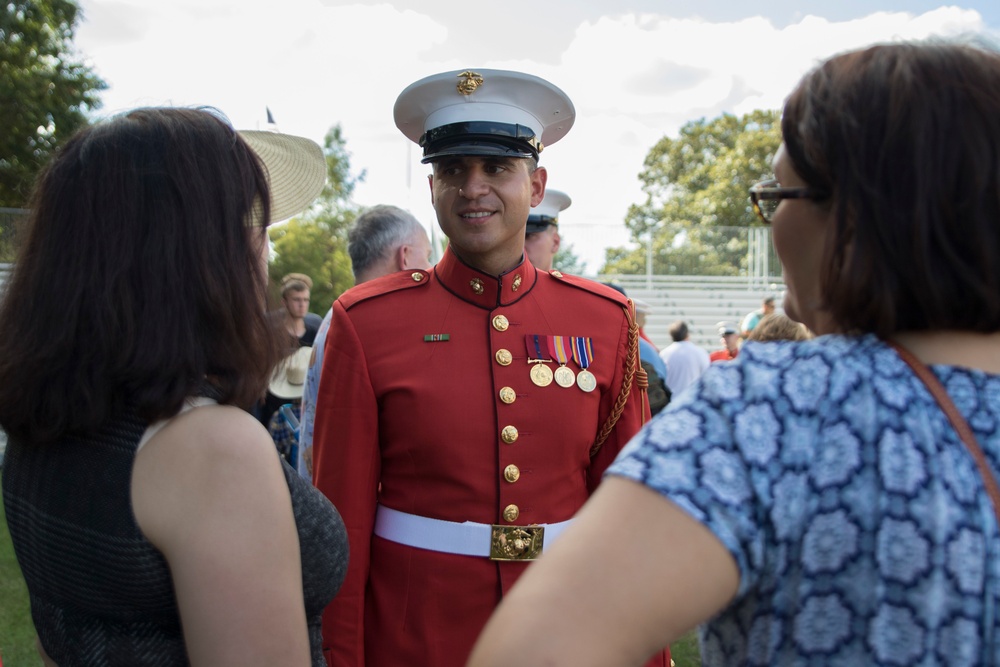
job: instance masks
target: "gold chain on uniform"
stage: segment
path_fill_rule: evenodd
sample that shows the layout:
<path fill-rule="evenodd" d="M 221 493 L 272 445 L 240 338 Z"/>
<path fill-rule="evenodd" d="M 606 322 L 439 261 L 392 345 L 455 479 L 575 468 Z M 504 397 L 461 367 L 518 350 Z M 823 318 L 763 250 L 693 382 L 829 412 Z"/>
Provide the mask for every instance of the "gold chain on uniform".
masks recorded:
<path fill-rule="evenodd" d="M 639 364 L 638 359 L 638 326 L 633 314 L 633 301 L 628 298 L 628 304 L 623 309 L 629 324 L 628 334 L 627 363 L 620 393 L 610 414 L 590 450 L 591 458 L 595 456 L 609 436 L 620 417 L 628 400 L 636 373 L 636 368 Z"/>

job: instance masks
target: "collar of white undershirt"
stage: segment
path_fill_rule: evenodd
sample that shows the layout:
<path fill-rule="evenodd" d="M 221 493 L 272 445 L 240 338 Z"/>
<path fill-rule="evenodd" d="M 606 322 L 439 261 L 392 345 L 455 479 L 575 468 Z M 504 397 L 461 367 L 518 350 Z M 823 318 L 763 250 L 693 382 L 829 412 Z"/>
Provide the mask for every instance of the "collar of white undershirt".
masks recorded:
<path fill-rule="evenodd" d="M 187 398 L 178 413 L 172 417 L 158 421 L 149 425 L 143 434 L 138 444 L 136 451 L 138 453 L 145 444 L 163 428 L 169 424 L 171 420 L 195 408 L 204 406 L 217 404 L 217 400 L 206 397 L 197 396 Z"/>

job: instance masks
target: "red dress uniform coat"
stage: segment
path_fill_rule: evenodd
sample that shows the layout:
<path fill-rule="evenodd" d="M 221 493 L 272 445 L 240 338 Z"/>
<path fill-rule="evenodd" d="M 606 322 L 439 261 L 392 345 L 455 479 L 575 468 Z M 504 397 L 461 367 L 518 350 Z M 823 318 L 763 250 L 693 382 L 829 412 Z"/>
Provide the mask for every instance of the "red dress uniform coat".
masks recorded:
<path fill-rule="evenodd" d="M 592 493 L 607 466 L 649 415 L 644 393 L 633 380 L 622 414 L 601 448 L 592 457 L 591 449 L 620 396 L 627 368 L 638 356 L 628 357 L 630 325 L 624 296 L 589 280 L 537 271 L 528 261 L 498 279 L 476 271 L 449 251 L 432 271 L 401 272 L 354 287 L 334 303 L 332 325 L 326 345 L 315 423 L 314 481 L 340 511 L 348 530 L 351 550 L 347 580 L 324 616 L 323 633 L 328 664 L 341 667 L 462 666 L 495 606 L 530 563 L 497 561 L 406 546 L 372 534 L 377 505 L 446 521 L 520 525 L 553 523 L 568 520 Z M 530 377 L 525 334 L 591 337 L 597 389 L 589 393 L 576 386 L 535 386 Z M 519 479 L 507 482 L 503 471 L 512 464 L 520 470 Z M 505 386 L 515 390 L 512 403 L 500 399 Z M 513 509 L 518 509 L 516 521 L 504 520 Z"/>
<path fill-rule="evenodd" d="M 737 355 L 732 353 L 726 348 L 712 352 L 709 356 L 711 363 L 725 361 L 729 361 L 735 359 Z"/>

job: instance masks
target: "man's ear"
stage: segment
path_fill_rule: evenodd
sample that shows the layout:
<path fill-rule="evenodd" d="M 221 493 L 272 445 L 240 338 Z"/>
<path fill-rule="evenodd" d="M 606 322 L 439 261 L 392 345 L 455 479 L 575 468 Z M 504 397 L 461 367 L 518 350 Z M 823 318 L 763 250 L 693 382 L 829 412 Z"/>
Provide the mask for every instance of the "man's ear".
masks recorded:
<path fill-rule="evenodd" d="M 433 178 L 433 174 L 428 174 L 428 182 L 432 207 L 434 205 L 434 201 Z"/>
<path fill-rule="evenodd" d="M 531 202 L 531 207 L 536 207 L 541 203 L 544 197 L 547 180 L 547 170 L 543 167 L 538 167 L 530 174 L 532 191 Z"/>
<path fill-rule="evenodd" d="M 560 247 L 561 238 L 558 231 L 553 232 L 553 246 L 552 250 L 553 254 L 557 253 Z"/>
<path fill-rule="evenodd" d="M 395 266 L 395 270 L 398 271 L 405 270 L 408 266 L 408 259 L 412 248 L 408 245 L 404 244 L 399 247 L 394 254 Z"/>

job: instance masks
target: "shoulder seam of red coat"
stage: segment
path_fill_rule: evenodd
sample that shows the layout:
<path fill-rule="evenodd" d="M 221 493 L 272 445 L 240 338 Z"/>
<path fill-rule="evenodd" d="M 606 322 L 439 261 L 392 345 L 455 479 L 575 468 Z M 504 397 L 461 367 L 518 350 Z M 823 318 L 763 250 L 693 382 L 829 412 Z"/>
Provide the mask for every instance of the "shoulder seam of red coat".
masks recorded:
<path fill-rule="evenodd" d="M 605 285 L 594 280 L 573 275 L 561 274 L 557 276 L 550 274 L 556 283 L 563 283 L 584 290 L 612 301 L 616 304 L 623 307 L 627 305 L 627 298 L 617 291 Z"/>
<path fill-rule="evenodd" d="M 350 289 L 343 293 L 338 299 L 344 309 L 348 310 L 359 303 L 372 298 L 406 289 L 425 286 L 430 283 L 428 270 L 408 270 L 397 272 L 365 282 Z M 415 279 L 417 275 L 422 276 L 419 280 Z"/>

